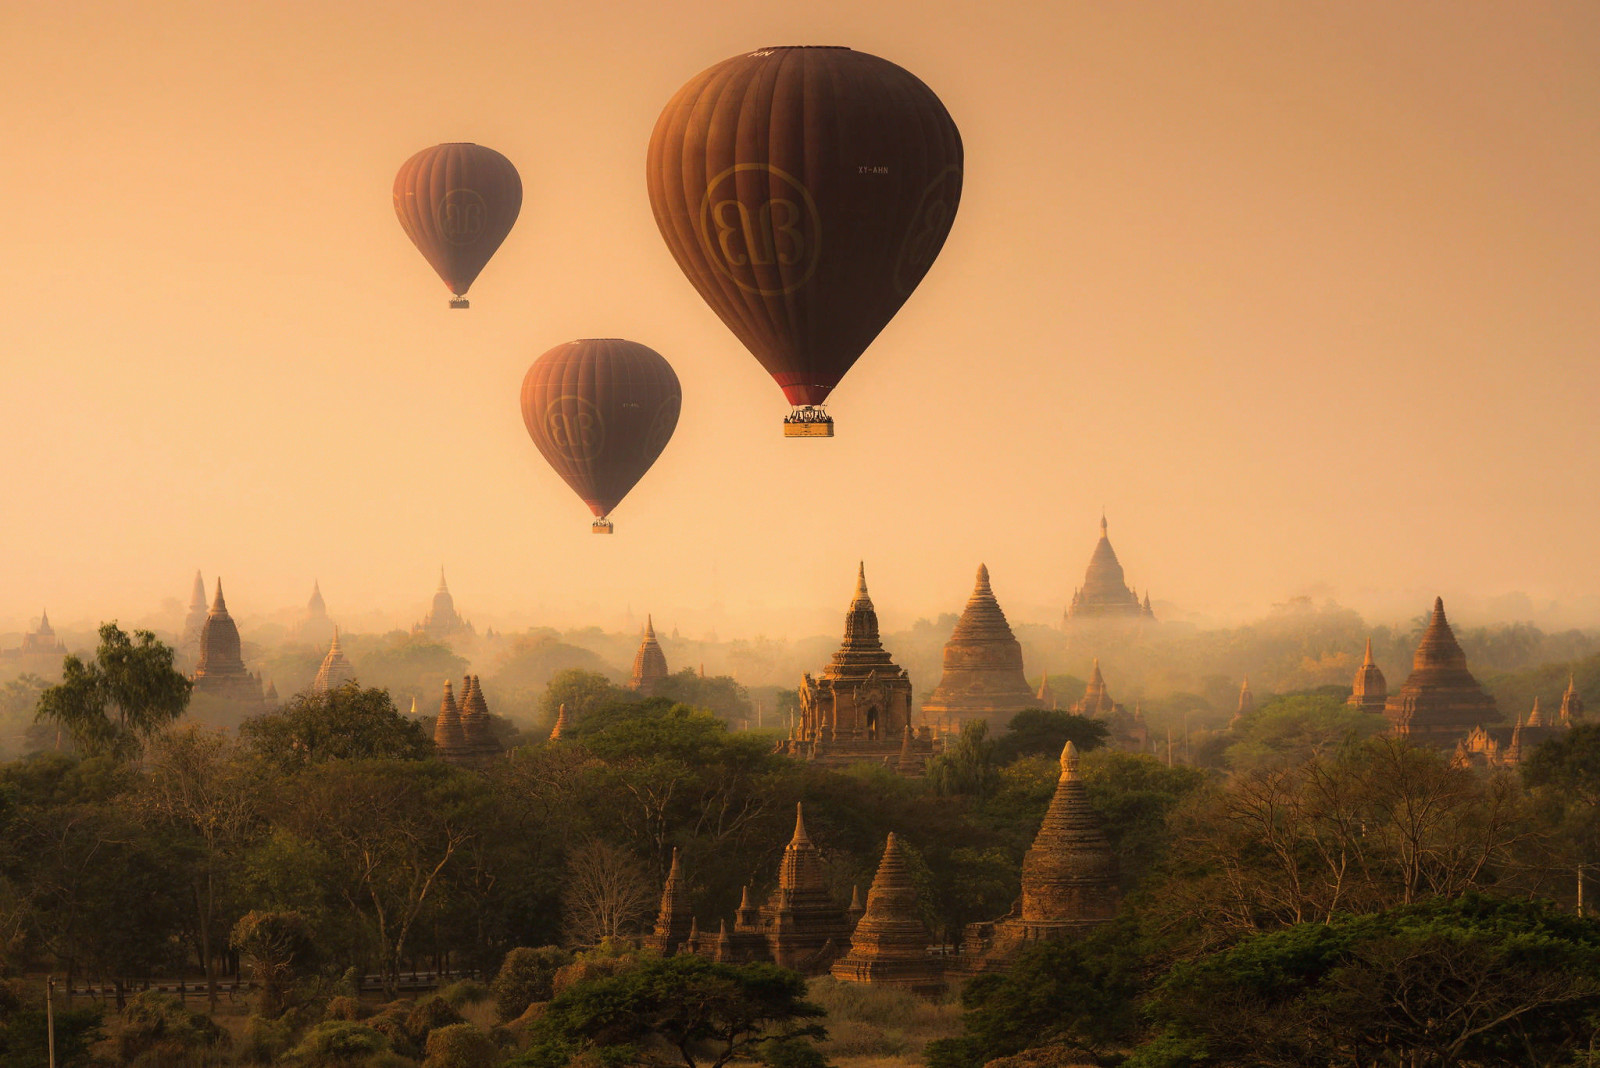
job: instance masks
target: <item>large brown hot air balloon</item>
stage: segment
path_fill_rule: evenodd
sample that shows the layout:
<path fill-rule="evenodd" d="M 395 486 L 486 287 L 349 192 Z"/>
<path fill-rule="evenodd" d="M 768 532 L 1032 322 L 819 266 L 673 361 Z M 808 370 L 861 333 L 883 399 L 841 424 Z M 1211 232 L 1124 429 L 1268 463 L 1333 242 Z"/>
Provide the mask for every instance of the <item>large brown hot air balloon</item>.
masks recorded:
<path fill-rule="evenodd" d="M 911 73 L 881 58 L 844 48 L 785 47 L 765 49 L 724 61 L 691 79 L 664 108 L 654 129 L 646 161 L 649 193 L 657 224 L 677 262 L 704 299 L 774 377 L 795 409 L 784 423 L 788 436 L 832 436 L 832 421 L 818 407 L 912 292 L 938 255 L 951 226 L 962 188 L 963 150 L 957 127 L 934 93 Z"/>
<path fill-rule="evenodd" d="M 509 233 L 518 216 L 522 200 L 521 178 L 508 159 L 490 148 L 470 143 L 446 143 L 422 150 L 406 161 L 396 175 L 393 192 L 395 210 L 403 229 L 454 295 L 451 308 L 469 308 L 465 293 Z"/>
<path fill-rule="evenodd" d="M 681 389 L 675 372 L 662 356 L 646 346 L 622 339 L 583 339 L 556 346 L 538 358 L 526 373 L 521 392 L 521 408 L 527 430 L 543 456 L 598 517 L 591 527 L 595 533 L 612 533 L 608 515 L 654 463 L 674 432 L 681 406 Z"/>

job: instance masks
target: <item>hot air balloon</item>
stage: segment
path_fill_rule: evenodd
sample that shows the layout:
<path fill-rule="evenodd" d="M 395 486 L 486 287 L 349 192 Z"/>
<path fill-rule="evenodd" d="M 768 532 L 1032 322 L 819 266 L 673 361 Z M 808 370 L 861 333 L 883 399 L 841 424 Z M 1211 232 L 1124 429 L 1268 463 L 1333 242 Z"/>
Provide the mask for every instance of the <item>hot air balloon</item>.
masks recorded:
<path fill-rule="evenodd" d="M 840 47 L 785 47 L 758 50 L 717 64 L 689 81 L 666 105 L 654 129 L 647 156 L 648 189 L 654 215 L 669 249 L 698 292 L 781 386 L 793 409 L 785 424 L 786 436 L 832 436 L 832 421 L 821 408 L 830 392 L 910 295 L 932 264 L 949 233 L 962 188 L 963 150 L 958 130 L 936 95 L 915 76 L 882 58 Z"/>
<path fill-rule="evenodd" d="M 468 308 L 467 290 L 509 233 L 518 216 L 522 200 L 521 178 L 508 159 L 490 148 L 470 143 L 446 143 L 422 150 L 406 161 L 396 175 L 393 192 L 395 210 L 403 229 L 453 294 L 450 308 Z"/>
<path fill-rule="evenodd" d="M 642 344 L 620 339 L 583 339 L 556 346 L 538 358 L 526 373 L 521 390 L 521 406 L 525 425 L 538 450 L 597 517 L 591 528 L 594 533 L 613 533 L 608 515 L 655 462 L 674 432 L 681 406 L 681 388 L 674 370 L 660 354 Z"/>

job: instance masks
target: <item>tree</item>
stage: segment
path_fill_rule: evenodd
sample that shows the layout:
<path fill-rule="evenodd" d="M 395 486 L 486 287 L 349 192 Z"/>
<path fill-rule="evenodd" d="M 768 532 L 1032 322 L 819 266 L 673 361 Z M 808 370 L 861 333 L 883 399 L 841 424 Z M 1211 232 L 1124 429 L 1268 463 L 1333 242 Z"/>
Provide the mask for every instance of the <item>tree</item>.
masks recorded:
<path fill-rule="evenodd" d="M 1081 751 L 1088 751 L 1104 745 L 1110 729 L 1105 722 L 1081 715 L 1057 710 L 1027 709 L 1015 714 L 1009 722 L 1005 734 L 995 741 L 994 759 L 1001 764 L 1008 764 L 1023 756 L 1038 755 L 1054 756 L 1060 753 L 1069 739 Z"/>
<path fill-rule="evenodd" d="M 425 1055 L 421 1068 L 491 1068 L 500 1061 L 500 1051 L 491 1038 L 470 1023 L 456 1023 L 433 1030 L 426 1038 Z"/>
<path fill-rule="evenodd" d="M 265 1018 L 275 1018 L 285 1009 L 285 997 L 295 978 L 312 956 L 313 948 L 304 917 L 293 911 L 253 911 L 244 914 L 234 927 L 229 940 L 230 946 L 249 961 L 259 989 L 258 1013 Z"/>
<path fill-rule="evenodd" d="M 561 671 L 551 678 L 540 703 L 540 724 L 547 729 L 554 724 L 561 706 L 565 704 L 570 722 L 578 729 L 582 729 L 591 713 L 606 705 L 637 704 L 640 699 L 637 694 L 614 684 L 604 675 L 576 668 Z"/>
<path fill-rule="evenodd" d="M 20 980 L 0 982 L 0 1063 L 9 1068 L 47 1068 L 50 1062 L 47 1015 L 41 986 L 26 988 Z M 55 1063 L 59 1068 L 85 1068 L 97 1062 L 92 1054 L 92 1046 L 104 1038 L 102 1011 L 93 1008 L 76 1010 L 64 1007 L 59 1000 L 54 1007 Z"/>
<path fill-rule="evenodd" d="M 1342 696 L 1319 694 L 1296 694 L 1274 698 L 1245 719 L 1239 730 L 1231 734 L 1226 753 L 1227 764 L 1238 770 L 1297 764 L 1333 753 L 1385 730 L 1388 724 L 1384 716 L 1349 707 Z"/>
<path fill-rule="evenodd" d="M 995 757 L 996 743 L 987 739 L 987 722 L 980 719 L 963 724 L 955 744 L 928 761 L 926 779 L 938 793 L 946 795 L 968 795 L 981 798 L 989 795 L 998 787 L 1000 779 Z"/>
<path fill-rule="evenodd" d="M 1578 799 L 1589 808 L 1600 809 L 1600 724 L 1588 723 L 1577 725 L 1540 745 L 1521 764 L 1522 780 L 1531 787 L 1548 787 L 1555 791 Z"/>
<path fill-rule="evenodd" d="M 753 717 L 754 709 L 746 689 L 730 676 L 700 676 L 694 668 L 685 668 L 663 679 L 656 692 L 660 696 L 710 713 L 725 721 L 749 720 Z"/>
<path fill-rule="evenodd" d="M 44 690 L 39 699 L 37 717 L 64 729 L 80 752 L 90 755 L 104 754 L 125 757 L 136 755 L 149 737 L 184 714 L 193 684 L 173 667 L 174 653 L 149 631 L 137 630 L 131 638 L 113 622 L 101 624 L 96 659 L 86 664 L 74 653 L 63 658 L 63 682 Z"/>
<path fill-rule="evenodd" d="M 578 945 L 593 945 L 634 931 L 638 923 L 649 913 L 654 897 L 654 889 L 642 864 L 626 851 L 597 838 L 592 838 L 576 847 L 569 856 L 566 886 L 562 896 L 566 930 L 569 942 Z"/>
<path fill-rule="evenodd" d="M 285 772 L 331 760 L 424 760 L 433 754 L 432 740 L 419 725 L 397 712 L 387 690 L 364 689 L 352 681 L 325 693 L 300 693 L 282 710 L 268 712 L 245 721 L 240 728 L 241 738 L 253 753 L 279 771 Z"/>
<path fill-rule="evenodd" d="M 26 750 L 25 736 L 28 726 L 36 722 L 35 715 L 40 695 L 48 686 L 44 679 L 30 673 L 25 673 L 0 685 L 0 756 L 14 755 L 19 749 Z"/>
<path fill-rule="evenodd" d="M 825 1009 L 805 1000 L 806 986 L 802 975 L 769 964 L 733 965 L 714 963 L 695 956 L 679 955 L 667 958 L 645 957 L 619 974 L 573 984 L 550 1002 L 535 1031 L 535 1053 L 591 1049 L 618 1053 L 651 1040 L 664 1042 L 677 1050 L 686 1068 L 719 1068 L 770 1039 L 785 1042 L 826 1037 L 825 1029 L 812 1021 L 825 1015 Z"/>
<path fill-rule="evenodd" d="M 1162 1033 L 1128 1063 L 1142 1067 L 1244 1063 L 1283 1068 L 1308 1064 L 1432 1068 L 1469 1064 L 1567 1065 L 1574 1051 L 1589 1048 L 1597 1037 L 1594 1014 L 1600 1007 L 1600 925 L 1558 912 L 1552 905 L 1469 894 L 1454 901 L 1438 899 L 1377 913 L 1304 924 L 1250 937 L 1233 948 L 1174 966 L 1158 984 L 1149 1007 Z"/>
<path fill-rule="evenodd" d="M 261 787 L 254 768 L 240 759 L 233 746 L 220 734 L 190 730 L 157 736 L 150 744 L 138 803 L 149 818 L 187 837 L 198 857 L 191 869 L 191 886 L 199 939 L 198 951 L 206 978 L 210 1012 L 218 1011 L 212 938 L 217 921 L 219 890 L 253 834 L 258 830 Z"/>
<path fill-rule="evenodd" d="M 534 1003 L 547 1001 L 554 996 L 554 979 L 557 971 L 571 962 L 572 954 L 553 945 L 539 948 L 519 947 L 507 954 L 492 984 L 492 991 L 498 1016 L 503 1023 L 518 1018 Z"/>

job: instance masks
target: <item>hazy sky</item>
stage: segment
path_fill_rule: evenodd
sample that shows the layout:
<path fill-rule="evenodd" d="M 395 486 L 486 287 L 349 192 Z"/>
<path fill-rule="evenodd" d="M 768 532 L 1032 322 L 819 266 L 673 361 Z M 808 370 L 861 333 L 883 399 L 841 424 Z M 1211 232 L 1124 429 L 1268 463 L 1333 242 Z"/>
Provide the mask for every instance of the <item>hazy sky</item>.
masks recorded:
<path fill-rule="evenodd" d="M 1103 504 L 1130 580 L 1170 614 L 1230 618 L 1307 591 L 1395 619 L 1424 612 L 1435 592 L 1479 605 L 1520 590 L 1548 617 L 1600 623 L 1596 341 L 1600 327 L 1600 11 L 1596 3 L 954 3 L 438 2 L 112 3 L 12 0 L 0 5 L 0 99 L 5 99 L 0 330 L 0 625 L 16 625 L 48 604 L 56 621 L 138 616 L 220 572 L 239 616 L 301 604 L 318 576 L 335 619 L 380 608 L 398 621 L 418 618 L 443 561 L 462 610 L 480 619 L 611 624 L 627 611 L 783 635 L 836 627 L 861 557 L 887 624 L 961 607 L 981 559 L 1013 618 L 1053 620 L 1082 576 Z M 770 44 L 843 43 L 904 65 L 940 94 L 966 141 L 966 187 L 951 237 L 930 275 L 832 397 L 837 439 L 784 440 L 782 394 L 684 280 L 654 227 L 642 178 L 646 143 L 660 107 L 689 76 L 728 56 Z M 592 537 L 587 512 L 528 442 L 516 401 L 527 364 L 557 341 L 623 335 L 665 354 L 684 384 L 677 436 L 615 515 L 617 535 Z M 450 140 L 476 140 L 508 155 L 525 181 L 522 218 L 459 312 L 394 219 L 393 172 L 416 149 Z"/>

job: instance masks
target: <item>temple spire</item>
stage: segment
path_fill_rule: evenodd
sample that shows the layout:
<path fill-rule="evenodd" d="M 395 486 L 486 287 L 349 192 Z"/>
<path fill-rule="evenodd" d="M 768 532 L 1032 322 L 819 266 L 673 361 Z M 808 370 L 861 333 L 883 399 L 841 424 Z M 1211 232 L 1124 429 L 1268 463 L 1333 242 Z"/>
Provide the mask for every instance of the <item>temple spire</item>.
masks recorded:
<path fill-rule="evenodd" d="M 852 608 L 860 605 L 871 608 L 871 603 L 864 574 L 864 561 L 859 561 L 858 566 L 858 580 L 852 602 Z"/>
<path fill-rule="evenodd" d="M 1366 667 L 1374 665 L 1374 661 L 1372 651 L 1372 645 L 1370 636 L 1366 638 L 1365 652 L 1363 666 Z"/>
<path fill-rule="evenodd" d="M 549 737 L 551 741 L 559 741 L 569 726 L 566 706 L 564 702 L 558 706 L 558 714 Z"/>
<path fill-rule="evenodd" d="M 444 566 L 441 563 L 439 582 L 436 592 L 448 592 L 448 588 L 446 582 Z"/>
<path fill-rule="evenodd" d="M 1060 757 L 1061 772 L 1058 781 L 1063 782 L 1078 779 L 1079 757 L 1077 750 L 1072 741 L 1067 740 Z"/>
<path fill-rule="evenodd" d="M 210 611 L 217 614 L 226 614 L 227 610 L 223 592 L 222 582 L 219 575 L 216 584 L 216 589 L 215 596 Z"/>
<path fill-rule="evenodd" d="M 810 845 L 810 841 L 803 820 L 803 803 L 797 801 L 796 808 L 796 820 L 795 827 L 791 841 L 791 846 Z"/>

